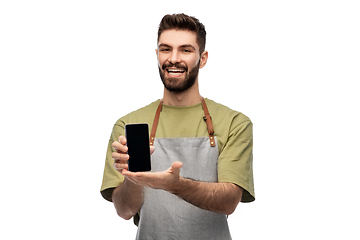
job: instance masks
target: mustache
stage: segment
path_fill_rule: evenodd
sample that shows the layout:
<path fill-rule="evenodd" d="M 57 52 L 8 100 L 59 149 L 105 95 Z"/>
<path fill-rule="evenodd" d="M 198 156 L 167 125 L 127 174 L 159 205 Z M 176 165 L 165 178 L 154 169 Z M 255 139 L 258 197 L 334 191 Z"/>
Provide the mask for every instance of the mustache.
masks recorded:
<path fill-rule="evenodd" d="M 172 67 L 178 68 L 185 69 L 183 70 L 188 71 L 188 67 L 186 65 L 179 63 L 172 64 L 172 63 L 167 62 L 162 65 L 162 70 L 166 70 L 164 69 Z"/>

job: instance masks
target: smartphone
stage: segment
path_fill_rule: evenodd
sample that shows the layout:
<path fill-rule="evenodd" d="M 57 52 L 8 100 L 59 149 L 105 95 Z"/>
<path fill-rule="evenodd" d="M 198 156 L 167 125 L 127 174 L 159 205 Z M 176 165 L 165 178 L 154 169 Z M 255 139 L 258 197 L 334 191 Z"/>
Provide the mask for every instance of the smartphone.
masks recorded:
<path fill-rule="evenodd" d="M 150 151 L 149 132 L 147 123 L 140 123 L 138 124 L 125 124 L 125 135 L 127 140 L 128 154 L 130 157 L 128 161 L 128 170 L 134 172 L 151 171 Z"/>

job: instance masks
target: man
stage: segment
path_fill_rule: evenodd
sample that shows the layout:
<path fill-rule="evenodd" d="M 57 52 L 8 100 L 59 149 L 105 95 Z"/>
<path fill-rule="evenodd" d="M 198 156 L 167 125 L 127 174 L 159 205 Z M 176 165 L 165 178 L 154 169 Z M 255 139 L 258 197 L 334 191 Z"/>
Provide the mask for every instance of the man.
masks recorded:
<path fill-rule="evenodd" d="M 127 220 L 133 218 L 138 227 L 137 239 L 231 239 L 227 222 L 227 216 L 233 213 L 239 202 L 250 202 L 255 200 L 252 167 L 252 123 L 246 116 L 208 99 L 202 98 L 199 92 L 198 79 L 199 69 L 205 67 L 209 54 L 205 50 L 206 34 L 205 27 L 196 18 L 181 14 L 165 15 L 159 26 L 158 35 L 158 45 L 156 52 L 160 76 L 164 86 L 163 99 L 154 102 L 121 118 L 115 123 L 109 143 L 101 193 L 104 198 L 113 202 L 119 216 Z M 126 139 L 123 135 L 125 124 L 147 122 L 151 128 L 150 145 L 152 172 L 128 172 L 128 162 L 132 159 L 127 153 Z"/>

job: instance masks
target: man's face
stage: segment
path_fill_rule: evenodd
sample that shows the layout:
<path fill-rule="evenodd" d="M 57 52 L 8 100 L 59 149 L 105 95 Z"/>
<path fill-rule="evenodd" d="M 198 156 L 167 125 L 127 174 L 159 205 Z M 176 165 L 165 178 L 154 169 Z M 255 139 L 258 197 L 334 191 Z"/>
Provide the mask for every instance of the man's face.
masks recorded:
<path fill-rule="evenodd" d="M 190 31 L 178 30 L 166 30 L 160 35 L 158 43 L 158 49 L 156 50 L 158 59 L 160 76 L 165 87 L 168 91 L 177 92 L 181 92 L 186 90 L 192 86 L 197 81 L 199 69 L 201 66 L 199 47 L 196 41 L 196 33 Z"/>

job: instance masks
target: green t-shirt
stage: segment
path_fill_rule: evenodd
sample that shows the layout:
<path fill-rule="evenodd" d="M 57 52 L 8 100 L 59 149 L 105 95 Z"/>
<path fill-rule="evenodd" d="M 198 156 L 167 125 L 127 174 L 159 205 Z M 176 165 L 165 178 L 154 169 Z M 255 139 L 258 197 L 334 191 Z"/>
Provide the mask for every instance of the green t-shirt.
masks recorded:
<path fill-rule="evenodd" d="M 205 99 L 208 108 L 211 116 L 214 127 L 214 134 L 217 139 L 217 144 L 219 152 L 218 162 L 218 182 L 228 182 L 236 184 L 245 190 L 241 202 L 250 202 L 255 200 L 253 174 L 253 161 L 252 148 L 253 142 L 252 127 L 252 123 L 248 117 L 241 113 L 230 109 L 209 99 Z M 207 125 L 203 118 L 204 114 L 201 103 L 192 106 L 182 107 L 169 106 L 164 104 L 161 112 L 158 126 L 155 137 L 158 138 L 179 138 L 202 137 L 208 137 Z M 136 123 L 148 123 L 150 133 L 156 110 L 160 101 L 158 100 L 148 105 L 135 111 L 119 119 L 115 124 L 109 141 L 101 191 L 103 197 L 110 201 L 113 189 L 117 187 L 123 181 L 124 177 L 113 168 L 114 161 L 111 156 L 113 151 L 112 143 L 118 140 L 119 135 L 125 135 L 125 124 Z"/>

